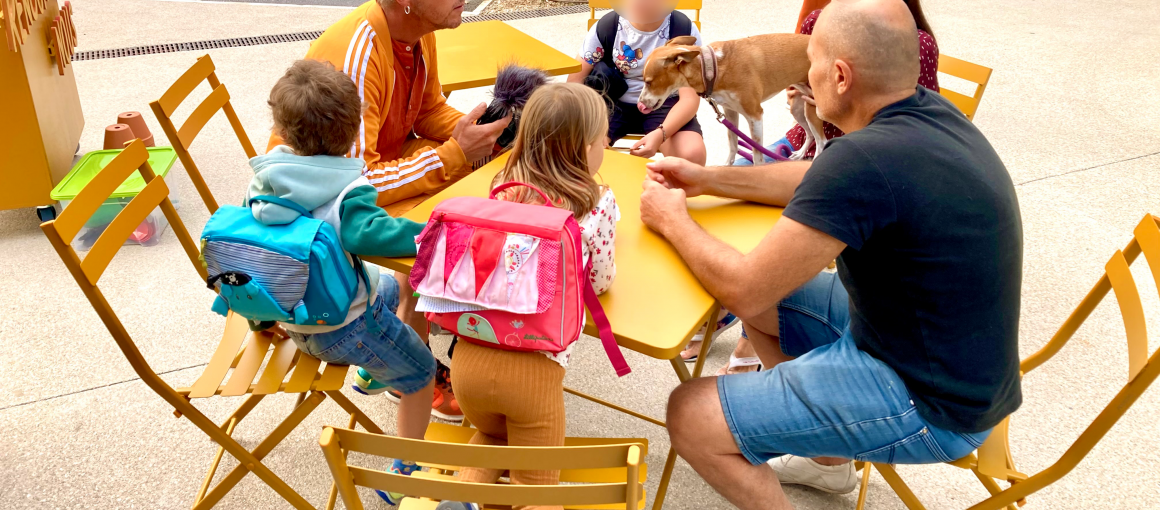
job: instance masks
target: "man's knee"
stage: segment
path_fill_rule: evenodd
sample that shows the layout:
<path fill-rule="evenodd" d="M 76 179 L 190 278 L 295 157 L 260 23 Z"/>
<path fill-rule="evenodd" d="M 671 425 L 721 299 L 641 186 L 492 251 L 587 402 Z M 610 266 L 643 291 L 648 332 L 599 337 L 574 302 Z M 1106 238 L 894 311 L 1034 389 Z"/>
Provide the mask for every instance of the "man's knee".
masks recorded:
<path fill-rule="evenodd" d="M 716 378 L 699 378 L 685 382 L 679 386 L 670 394 L 667 411 L 667 426 L 673 446 L 679 450 L 690 441 L 703 434 L 706 425 L 704 417 L 717 410 L 713 409 L 714 404 L 719 407 L 717 396 Z"/>

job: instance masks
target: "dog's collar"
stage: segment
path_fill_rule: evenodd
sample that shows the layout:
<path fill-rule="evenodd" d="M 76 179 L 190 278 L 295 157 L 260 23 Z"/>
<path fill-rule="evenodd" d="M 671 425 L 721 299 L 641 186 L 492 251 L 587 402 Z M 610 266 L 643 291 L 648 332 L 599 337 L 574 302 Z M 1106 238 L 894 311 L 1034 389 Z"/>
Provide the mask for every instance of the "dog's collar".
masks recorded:
<path fill-rule="evenodd" d="M 704 90 L 700 95 L 705 98 L 710 98 L 713 92 L 717 75 L 717 57 L 715 52 L 711 46 L 700 46 L 700 57 L 702 61 L 702 74 L 704 85 Z"/>

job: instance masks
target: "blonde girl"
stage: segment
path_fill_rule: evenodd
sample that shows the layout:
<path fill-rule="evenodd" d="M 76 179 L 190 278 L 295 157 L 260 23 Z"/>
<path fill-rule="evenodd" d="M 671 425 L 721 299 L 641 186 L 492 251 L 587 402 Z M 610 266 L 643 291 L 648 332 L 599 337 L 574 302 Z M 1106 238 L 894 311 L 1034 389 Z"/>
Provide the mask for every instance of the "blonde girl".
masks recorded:
<path fill-rule="evenodd" d="M 595 176 L 603 160 L 608 113 L 605 104 L 595 91 L 580 84 L 556 83 L 543 86 L 532 95 L 523 111 L 515 143 L 506 166 L 493 180 L 492 187 L 513 181 L 534 185 L 545 193 L 555 206 L 570 210 L 580 224 L 586 260 L 591 259 L 593 266 L 589 280 L 598 294 L 607 290 L 615 276 L 614 249 L 615 223 L 620 217 L 613 192 L 597 182 Z M 452 361 L 458 400 L 466 417 L 478 429 L 471 444 L 527 446 L 563 446 L 565 429 L 563 378 L 572 348 L 560 353 L 506 351 L 460 341 Z M 515 471 L 511 473 L 512 484 L 550 485 L 559 483 L 559 471 Z M 494 483 L 501 473 L 493 470 L 465 469 L 459 474 L 462 480 L 480 483 Z M 528 203 L 542 203 L 542 198 L 524 187 L 515 187 L 503 193 L 501 199 Z M 516 507 L 516 510 L 527 508 L 559 508 L 559 507 Z"/>

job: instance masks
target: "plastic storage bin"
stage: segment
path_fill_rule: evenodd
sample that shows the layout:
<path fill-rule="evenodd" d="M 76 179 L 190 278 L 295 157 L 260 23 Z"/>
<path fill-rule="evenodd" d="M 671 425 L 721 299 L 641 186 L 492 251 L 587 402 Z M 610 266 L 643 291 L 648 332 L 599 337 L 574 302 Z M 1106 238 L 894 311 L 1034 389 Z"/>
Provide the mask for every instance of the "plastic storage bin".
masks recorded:
<path fill-rule="evenodd" d="M 134 172 L 123 182 L 97 210 L 79 232 L 71 244 L 78 251 L 88 251 L 116 216 L 146 185 L 139 172 Z M 85 154 L 65 177 L 49 194 L 52 199 L 60 201 L 62 209 L 67 209 L 68 205 L 93 178 L 120 153 L 120 149 L 95 151 Z M 160 208 L 155 208 L 129 237 L 125 244 L 139 244 L 143 246 L 151 246 L 158 243 L 168 223 Z M 152 147 L 147 149 L 149 154 L 149 165 L 158 177 L 165 177 L 176 161 L 176 152 L 170 147 Z M 170 198 L 176 204 L 171 188 Z"/>

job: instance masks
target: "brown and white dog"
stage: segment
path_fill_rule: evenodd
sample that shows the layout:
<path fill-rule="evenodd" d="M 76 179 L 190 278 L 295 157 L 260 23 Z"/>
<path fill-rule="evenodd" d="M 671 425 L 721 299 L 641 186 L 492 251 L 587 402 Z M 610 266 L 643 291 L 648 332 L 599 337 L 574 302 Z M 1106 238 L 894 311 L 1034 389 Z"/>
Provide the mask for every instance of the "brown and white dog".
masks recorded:
<path fill-rule="evenodd" d="M 736 125 L 741 114 L 747 119 L 751 136 L 758 145 L 763 143 L 763 102 L 792 86 L 802 92 L 791 106 L 791 112 L 807 133 L 807 144 L 794 156 L 800 159 L 812 138 L 822 142 L 821 122 L 812 103 L 808 81 L 809 62 L 806 51 L 810 35 L 797 34 L 767 34 L 735 40 L 715 42 L 703 47 L 695 46 L 695 38 L 689 36 L 675 38 L 649 55 L 642 72 L 644 85 L 637 108 L 646 113 L 658 108 L 681 87 L 690 87 L 703 97 L 722 106 L 724 117 Z M 730 149 L 727 164 L 732 164 L 736 157 L 738 148 L 737 135 L 730 131 L 728 137 Z"/>

